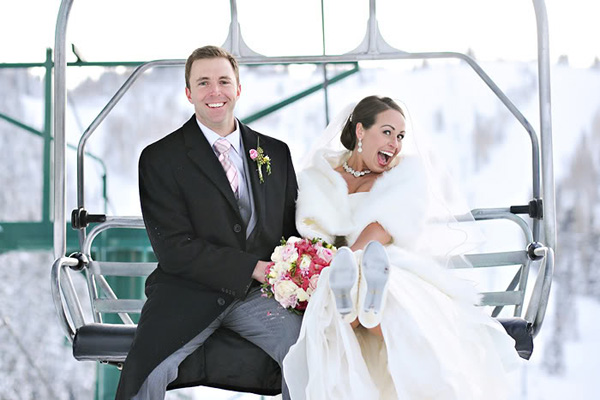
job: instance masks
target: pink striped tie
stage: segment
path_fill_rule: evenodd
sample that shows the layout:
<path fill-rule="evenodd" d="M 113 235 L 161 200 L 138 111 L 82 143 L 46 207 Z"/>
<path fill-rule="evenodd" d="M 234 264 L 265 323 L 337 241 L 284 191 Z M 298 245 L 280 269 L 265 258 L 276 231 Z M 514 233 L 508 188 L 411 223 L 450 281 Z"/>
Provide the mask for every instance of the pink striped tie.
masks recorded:
<path fill-rule="evenodd" d="M 214 147 L 218 154 L 218 158 L 222 165 L 234 193 L 237 199 L 238 193 L 238 173 L 236 168 L 231 161 L 229 157 L 229 152 L 231 148 L 231 144 L 228 140 L 224 138 L 220 138 L 215 142 Z"/>

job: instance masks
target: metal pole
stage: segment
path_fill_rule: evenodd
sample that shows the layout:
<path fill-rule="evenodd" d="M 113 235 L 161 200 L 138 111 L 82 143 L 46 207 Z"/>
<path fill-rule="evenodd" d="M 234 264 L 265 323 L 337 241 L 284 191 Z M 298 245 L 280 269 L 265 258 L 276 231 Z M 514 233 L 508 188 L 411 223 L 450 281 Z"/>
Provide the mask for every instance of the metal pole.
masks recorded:
<path fill-rule="evenodd" d="M 165 66 L 167 67 L 184 65 L 186 60 L 158 60 L 145 63 L 138 66 L 101 111 L 99 114 L 81 136 L 77 150 L 77 203 L 78 207 L 85 207 L 84 190 L 84 162 L 85 146 L 89 138 L 96 129 L 118 102 L 134 83 L 146 70 L 155 66 Z M 81 230 L 82 238 L 85 239 L 85 230 Z"/>
<path fill-rule="evenodd" d="M 323 78 L 324 101 L 325 119 L 325 126 L 329 125 L 329 107 L 328 84 L 329 84 L 327 72 L 327 65 L 325 62 L 322 66 Z M 324 2 L 325 1 L 321 0 L 321 17 L 322 39 L 322 54 L 326 56 L 326 48 L 325 25 L 325 19 Z"/>
<path fill-rule="evenodd" d="M 551 117 L 550 67 L 549 56 L 549 41 L 547 11 L 544 0 L 533 0 L 536 17 L 537 27 L 538 51 L 538 66 L 540 121 L 540 127 L 542 154 L 541 160 L 542 168 L 543 200 L 544 213 L 543 220 L 545 237 L 545 241 L 550 248 L 555 249 L 557 240 L 556 227 L 555 186 L 554 182 L 552 128 Z"/>
<path fill-rule="evenodd" d="M 46 55 L 46 60 L 44 64 L 45 68 L 45 89 L 44 124 L 43 135 L 44 139 L 43 162 L 43 185 L 42 220 L 45 224 L 50 221 L 50 193 L 51 177 L 50 170 L 51 166 L 52 126 L 52 70 L 53 66 L 52 61 L 52 50 L 47 48 Z"/>
<path fill-rule="evenodd" d="M 62 0 L 57 19 L 55 34 L 54 100 L 54 144 L 53 148 L 54 162 L 54 219 L 53 223 L 54 257 L 59 258 L 66 254 L 66 156 L 65 118 L 66 96 L 66 33 L 68 17 L 74 0 Z"/>

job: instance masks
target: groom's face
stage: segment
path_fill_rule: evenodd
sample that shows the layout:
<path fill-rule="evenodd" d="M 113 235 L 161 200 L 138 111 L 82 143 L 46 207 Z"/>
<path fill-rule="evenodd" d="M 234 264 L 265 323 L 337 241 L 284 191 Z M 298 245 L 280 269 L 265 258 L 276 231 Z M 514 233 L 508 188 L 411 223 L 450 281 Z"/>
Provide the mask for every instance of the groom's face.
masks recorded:
<path fill-rule="evenodd" d="M 226 58 L 210 58 L 208 59 L 200 59 L 193 62 L 190 72 L 190 87 L 186 89 L 186 95 L 189 101 L 194 107 L 196 116 L 200 122 L 220 135 L 224 137 L 235 130 L 234 115 L 234 109 L 241 92 L 241 86 L 237 80 L 232 66 Z"/>

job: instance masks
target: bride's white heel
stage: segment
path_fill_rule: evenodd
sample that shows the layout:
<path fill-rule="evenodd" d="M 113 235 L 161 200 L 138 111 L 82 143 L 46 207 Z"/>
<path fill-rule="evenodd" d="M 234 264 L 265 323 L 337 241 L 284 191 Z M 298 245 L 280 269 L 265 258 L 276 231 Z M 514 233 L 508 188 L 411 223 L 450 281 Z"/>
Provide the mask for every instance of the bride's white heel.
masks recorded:
<path fill-rule="evenodd" d="M 383 245 L 377 241 L 372 241 L 367 244 L 363 253 L 361 265 L 361 273 L 359 309 L 358 317 L 361 325 L 367 328 L 373 328 L 380 324 L 383 310 L 385 305 L 390 268 L 390 264 L 387 253 Z"/>
<path fill-rule="evenodd" d="M 344 320 L 351 322 L 357 318 L 357 313 L 356 306 L 358 287 L 358 268 L 354 254 L 348 247 L 345 246 L 338 249 L 337 252 L 330 265 L 329 285 L 334 295 L 338 312 L 343 316 Z"/>

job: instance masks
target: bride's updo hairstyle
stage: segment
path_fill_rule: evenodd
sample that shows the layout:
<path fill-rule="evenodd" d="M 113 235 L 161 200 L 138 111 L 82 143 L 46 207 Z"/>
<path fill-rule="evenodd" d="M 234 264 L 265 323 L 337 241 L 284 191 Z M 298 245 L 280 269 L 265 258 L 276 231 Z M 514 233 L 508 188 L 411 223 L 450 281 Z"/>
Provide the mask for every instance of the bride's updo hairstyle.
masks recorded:
<path fill-rule="evenodd" d="M 404 112 L 398 104 L 388 97 L 372 96 L 368 96 L 363 99 L 357 104 L 352 112 L 349 116 L 342 130 L 340 140 L 344 147 L 349 150 L 354 150 L 357 141 L 356 132 L 356 124 L 360 122 L 365 129 L 369 129 L 375 122 L 376 116 L 380 113 L 387 110 L 392 109 L 396 110 L 401 113 L 404 118 L 405 116 Z"/>

